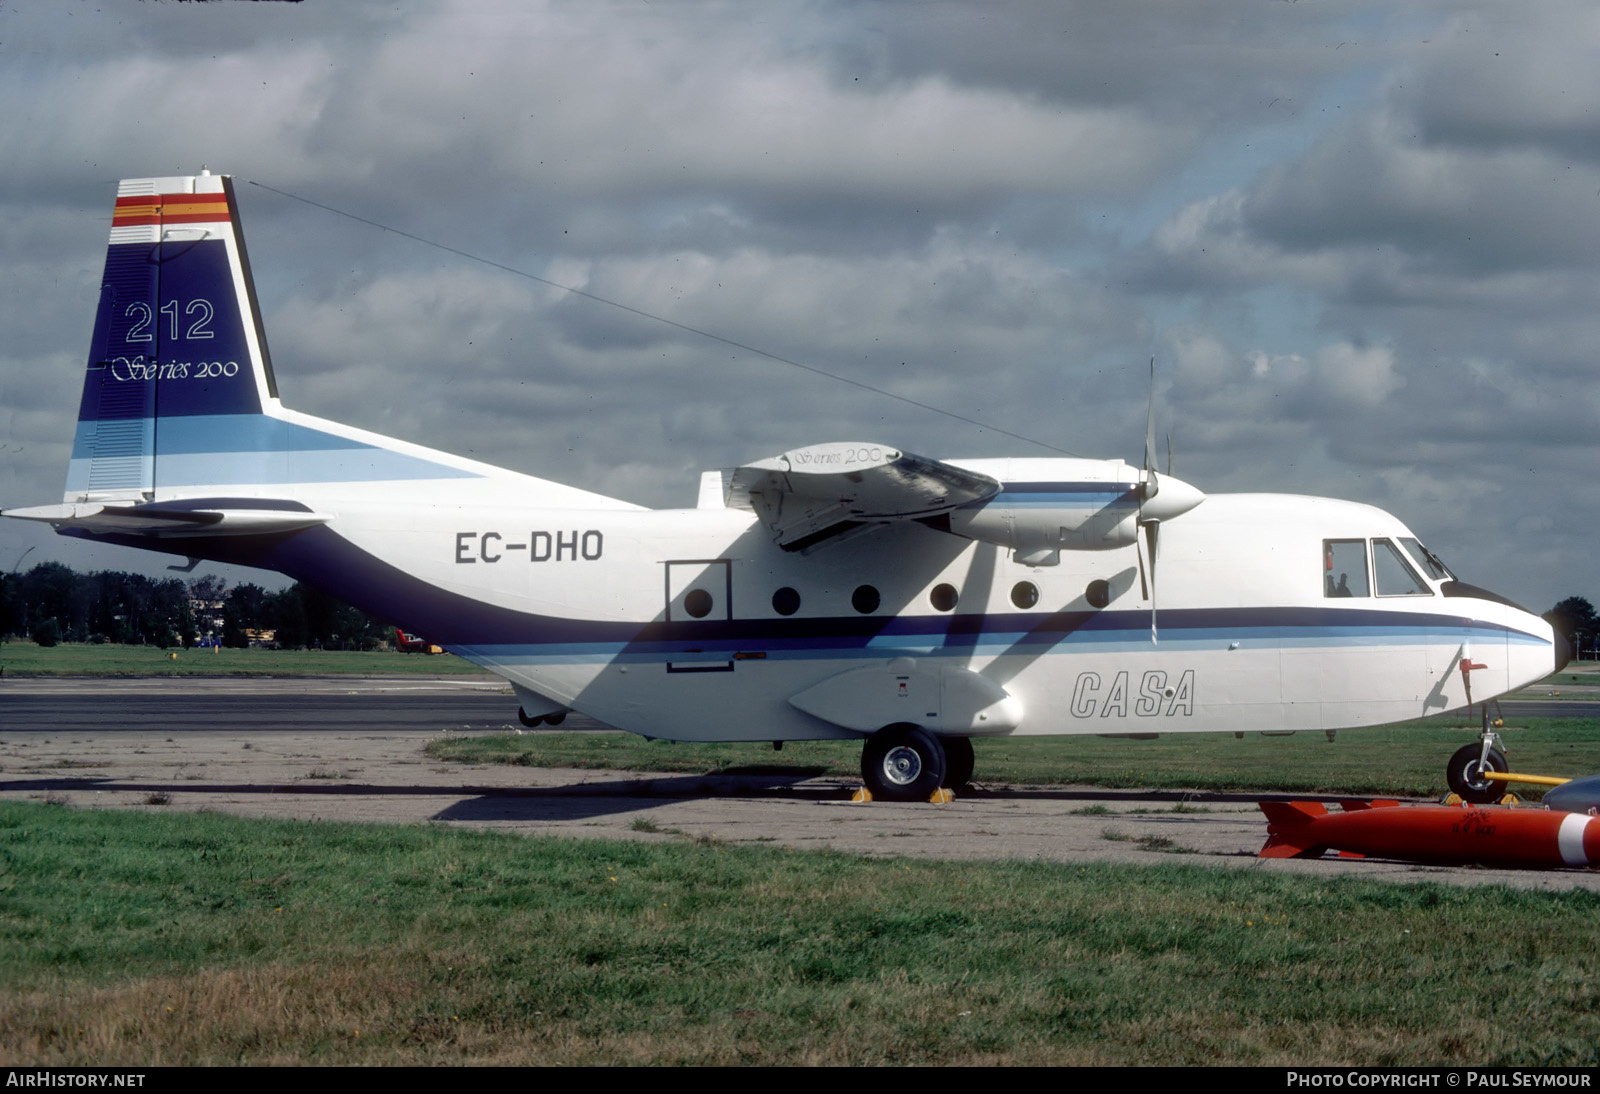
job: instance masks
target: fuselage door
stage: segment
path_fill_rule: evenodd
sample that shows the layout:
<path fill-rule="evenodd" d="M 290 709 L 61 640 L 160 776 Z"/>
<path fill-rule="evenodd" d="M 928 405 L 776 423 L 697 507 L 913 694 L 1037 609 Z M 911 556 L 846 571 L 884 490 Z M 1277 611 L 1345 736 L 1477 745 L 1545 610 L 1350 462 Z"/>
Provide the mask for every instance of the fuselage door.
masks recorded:
<path fill-rule="evenodd" d="M 732 616 L 732 580 L 730 559 L 712 560 L 679 560 L 666 562 L 666 621 L 670 624 L 707 624 L 730 620 Z M 714 627 L 687 627 L 688 633 L 707 631 L 705 643 L 693 638 L 685 644 L 680 655 L 667 663 L 667 672 L 709 672 L 732 671 L 735 664 L 730 651 L 723 647 Z M 669 630 L 678 645 L 676 636 L 683 627 L 671 626 Z"/>

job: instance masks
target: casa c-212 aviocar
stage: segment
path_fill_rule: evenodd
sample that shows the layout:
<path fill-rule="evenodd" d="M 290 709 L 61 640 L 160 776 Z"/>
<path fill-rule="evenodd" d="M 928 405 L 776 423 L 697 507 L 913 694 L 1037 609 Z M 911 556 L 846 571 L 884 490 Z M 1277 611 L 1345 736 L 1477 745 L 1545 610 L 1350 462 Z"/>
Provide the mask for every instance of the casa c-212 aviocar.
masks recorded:
<path fill-rule="evenodd" d="M 1370 506 L 1325 498 L 1267 494 L 1208 495 L 1153 466 L 1072 458 L 931 459 L 875 442 L 821 443 L 701 476 L 696 508 L 655 510 L 295 412 L 279 402 L 229 177 L 205 173 L 120 183 L 63 502 L 6 512 L 76 537 L 270 569 L 323 589 L 508 679 L 530 725 L 577 711 L 634 734 L 685 741 L 860 739 L 864 782 L 876 797 L 914 801 L 972 776 L 974 737 L 1344 729 L 1434 714 L 1523 687 L 1566 663 L 1566 644 L 1544 620 L 1457 578 L 1397 518 Z M 1487 732 L 1450 761 L 1451 782 L 1467 792 L 1496 793 L 1483 767 L 1505 767 Z"/>

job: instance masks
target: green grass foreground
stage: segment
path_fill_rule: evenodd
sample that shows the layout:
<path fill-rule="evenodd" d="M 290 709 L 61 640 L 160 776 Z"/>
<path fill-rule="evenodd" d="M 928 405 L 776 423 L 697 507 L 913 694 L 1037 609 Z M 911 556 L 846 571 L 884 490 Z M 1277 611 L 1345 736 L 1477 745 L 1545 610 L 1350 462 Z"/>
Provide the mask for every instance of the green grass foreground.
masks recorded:
<path fill-rule="evenodd" d="M 975 781 L 1036 785 L 1082 784 L 1128 788 L 1236 790 L 1426 796 L 1443 795 L 1445 760 L 1458 748 L 1477 739 L 1476 727 L 1432 719 L 1392 726 L 1341 731 L 1332 743 L 1320 732 L 1268 737 L 1257 734 L 1170 734 L 1153 741 L 1074 737 L 977 739 Z M 799 776 L 859 774 L 860 747 L 858 742 L 790 742 L 778 753 L 768 744 L 697 744 L 651 741 L 629 734 L 542 732 L 442 738 L 427 745 L 429 756 L 443 761 L 706 774 L 777 773 Z M 1502 731 L 1514 772 L 1573 777 L 1600 772 L 1600 719 L 1536 718 Z M 1518 786 L 1515 791 L 1527 801 L 1542 797 L 1542 787 Z"/>
<path fill-rule="evenodd" d="M 1600 894 L 1388 884 L 1195 867 L 933 862 L 696 843 L 653 844 L 541 839 L 456 830 L 254 821 L 204 814 L 105 813 L 9 802 L 0 806 L 0 1063 L 15 1065 L 290 1063 L 1197 1064 L 1478 1065 L 1593 1064 L 1600 1037 L 1600 956 L 1592 941 Z"/>
<path fill-rule="evenodd" d="M 428 675 L 490 675 L 484 670 L 452 655 L 429 656 L 388 651 L 369 652 L 306 650 L 228 649 L 162 649 L 152 646 L 63 643 L 53 647 L 41 647 L 31 642 L 13 641 L 0 644 L 0 666 L 6 675 L 47 676 L 163 676 L 246 676 L 423 674 Z"/>

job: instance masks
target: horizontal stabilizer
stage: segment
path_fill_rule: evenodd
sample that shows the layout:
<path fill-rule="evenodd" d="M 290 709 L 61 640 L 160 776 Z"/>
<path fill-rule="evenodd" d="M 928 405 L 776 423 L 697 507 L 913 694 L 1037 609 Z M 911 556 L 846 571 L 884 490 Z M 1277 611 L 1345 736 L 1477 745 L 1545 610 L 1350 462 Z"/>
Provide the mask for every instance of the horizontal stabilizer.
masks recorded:
<path fill-rule="evenodd" d="M 727 506 L 753 510 L 773 532 L 777 543 L 789 551 L 802 551 L 864 525 L 931 518 L 996 495 L 1002 487 L 994 478 L 935 460 L 870 443 L 830 443 L 798 449 L 735 469 L 727 478 Z"/>
<path fill-rule="evenodd" d="M 225 500 L 171 504 L 114 505 L 95 503 L 72 503 L 7 510 L 3 516 L 49 523 L 59 531 L 79 531 L 96 535 L 142 536 L 163 539 L 188 537 L 283 534 L 326 523 L 332 518 L 293 502 L 264 503 L 251 499 L 229 503 Z"/>

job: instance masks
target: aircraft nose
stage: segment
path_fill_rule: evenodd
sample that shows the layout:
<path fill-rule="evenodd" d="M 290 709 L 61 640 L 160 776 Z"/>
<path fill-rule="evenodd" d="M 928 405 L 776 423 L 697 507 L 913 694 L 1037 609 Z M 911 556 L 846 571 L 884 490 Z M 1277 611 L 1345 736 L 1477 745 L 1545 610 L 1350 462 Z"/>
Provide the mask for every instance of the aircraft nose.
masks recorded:
<path fill-rule="evenodd" d="M 1566 636 L 1557 630 L 1554 635 L 1554 671 L 1559 672 L 1572 660 L 1572 647 Z"/>

